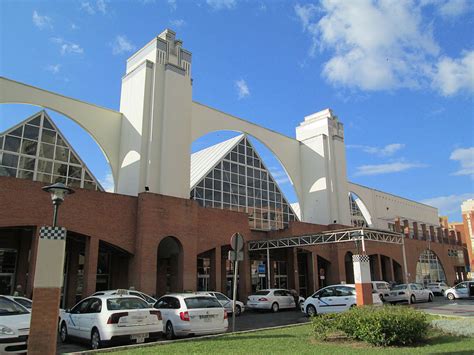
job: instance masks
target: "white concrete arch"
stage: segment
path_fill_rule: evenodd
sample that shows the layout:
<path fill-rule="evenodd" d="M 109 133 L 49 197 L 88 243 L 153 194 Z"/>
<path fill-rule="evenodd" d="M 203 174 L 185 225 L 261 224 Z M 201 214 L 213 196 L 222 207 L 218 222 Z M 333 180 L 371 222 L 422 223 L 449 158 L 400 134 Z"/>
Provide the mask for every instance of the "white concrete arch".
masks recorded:
<path fill-rule="evenodd" d="M 53 110 L 67 117 L 75 122 L 91 135 L 102 151 L 110 165 L 115 183 L 117 180 L 119 169 L 119 150 L 122 121 L 123 115 L 119 112 L 97 106 L 68 97 L 2 77 L 0 77 L 0 104 L 28 104 Z"/>
<path fill-rule="evenodd" d="M 303 192 L 301 184 L 300 147 L 300 142 L 296 140 L 252 123 L 238 118 L 196 102 L 193 102 L 192 109 L 192 117 L 191 144 L 197 139 L 207 134 L 218 131 L 232 131 L 244 133 L 257 139 L 269 149 L 280 163 L 287 174 L 294 187 L 298 201 L 302 202 Z"/>

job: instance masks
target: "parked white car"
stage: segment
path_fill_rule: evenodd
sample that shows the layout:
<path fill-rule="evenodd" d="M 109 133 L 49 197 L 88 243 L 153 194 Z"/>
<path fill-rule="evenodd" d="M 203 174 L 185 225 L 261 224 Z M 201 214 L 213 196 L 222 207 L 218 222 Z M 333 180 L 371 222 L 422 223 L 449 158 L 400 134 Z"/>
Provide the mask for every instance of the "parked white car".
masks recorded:
<path fill-rule="evenodd" d="M 228 316 L 226 311 L 215 297 L 196 293 L 183 293 L 181 294 L 168 294 L 161 297 L 156 303 L 154 307 L 161 312 L 163 319 L 164 332 L 167 339 L 170 340 L 180 336 L 198 335 L 217 334 L 226 332 L 228 328 Z"/>
<path fill-rule="evenodd" d="M 196 293 L 201 294 L 205 294 L 210 295 L 215 297 L 224 308 L 227 312 L 228 314 L 232 314 L 233 312 L 233 300 L 227 297 L 227 296 L 220 292 L 210 291 L 201 291 Z M 239 316 L 245 310 L 245 306 L 243 302 L 236 300 L 236 316 Z"/>
<path fill-rule="evenodd" d="M 246 307 L 249 309 L 258 310 L 270 310 L 274 312 L 278 312 L 280 308 L 281 309 L 295 308 L 297 305 L 295 302 L 295 298 L 292 293 L 288 290 L 284 289 L 268 289 L 264 290 L 260 290 L 249 296 Z M 298 306 L 304 302 L 304 297 L 298 297 Z"/>
<path fill-rule="evenodd" d="M 425 286 L 433 292 L 433 294 L 439 294 L 444 295 L 445 291 L 450 288 L 445 282 L 432 282 L 427 284 L 429 285 Z"/>
<path fill-rule="evenodd" d="M 402 284 L 394 286 L 391 290 L 389 296 L 385 300 L 393 304 L 400 302 L 406 302 L 411 303 L 429 301 L 427 302 L 432 302 L 434 298 L 433 292 L 430 290 L 425 288 L 420 284 L 412 283 L 407 284 Z"/>
<path fill-rule="evenodd" d="M 309 316 L 313 316 L 317 314 L 333 313 L 343 312 L 357 305 L 356 294 L 356 289 L 354 284 L 339 284 L 325 287 L 317 291 L 311 296 L 307 298 L 301 307 L 301 311 Z M 377 292 L 372 292 L 373 304 L 378 305 L 382 305 L 382 302 Z"/>
<path fill-rule="evenodd" d="M 31 317 L 31 313 L 24 307 L 4 296 L 0 296 L 0 354 L 4 354 L 25 353 L 27 349 L 27 340 L 29 332 Z"/>
<path fill-rule="evenodd" d="M 112 290 L 100 291 L 96 292 L 91 296 L 108 295 L 115 295 L 119 294 L 124 295 L 124 294 L 136 296 L 141 298 L 146 302 L 148 303 L 150 307 L 153 307 L 157 300 L 154 298 L 140 291 L 134 290 L 120 289 L 116 289 L 118 290 Z"/>
<path fill-rule="evenodd" d="M 29 299 L 25 297 L 17 296 L 3 296 L 17 303 L 26 308 L 31 312 L 32 306 L 32 300 Z"/>
<path fill-rule="evenodd" d="M 461 298 L 465 298 L 474 297 L 474 281 L 464 281 L 466 282 L 461 282 L 454 286 L 455 287 L 449 288 L 447 289 L 444 294 L 446 298 L 450 299 L 448 300 L 453 300 Z"/>
<path fill-rule="evenodd" d="M 92 349 L 97 349 L 108 343 L 119 342 L 128 342 L 141 343 L 147 340 L 151 340 L 159 338 L 162 334 L 163 326 L 161 315 L 159 311 L 149 306 L 144 300 L 136 296 L 128 295 L 100 295 L 89 297 L 83 300 L 70 310 L 60 311 L 59 329 L 61 341 L 66 342 L 71 338 L 76 338 L 90 341 L 90 345 Z"/>
<path fill-rule="evenodd" d="M 372 281 L 372 289 L 374 293 L 377 293 L 381 301 L 384 302 L 385 300 L 389 295 L 390 290 L 390 286 L 388 282 L 382 281 Z"/>

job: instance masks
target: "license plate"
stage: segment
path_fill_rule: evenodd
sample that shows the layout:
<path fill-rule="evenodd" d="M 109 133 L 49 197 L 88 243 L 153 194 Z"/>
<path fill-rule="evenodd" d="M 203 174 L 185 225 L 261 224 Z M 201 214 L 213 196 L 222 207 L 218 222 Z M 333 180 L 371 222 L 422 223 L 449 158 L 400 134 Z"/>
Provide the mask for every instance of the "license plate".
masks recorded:
<path fill-rule="evenodd" d="M 132 340 L 136 340 L 136 343 L 142 343 L 146 340 L 145 339 L 149 337 L 149 334 L 147 333 L 143 333 L 145 334 L 135 334 L 130 336 L 131 341 Z"/>

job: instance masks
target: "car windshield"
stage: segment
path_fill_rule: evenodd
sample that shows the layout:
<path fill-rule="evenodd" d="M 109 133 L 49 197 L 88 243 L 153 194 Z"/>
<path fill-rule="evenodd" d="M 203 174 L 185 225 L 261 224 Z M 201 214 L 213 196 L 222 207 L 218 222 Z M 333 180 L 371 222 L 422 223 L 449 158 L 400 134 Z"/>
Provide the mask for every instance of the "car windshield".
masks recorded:
<path fill-rule="evenodd" d="M 392 290 L 403 290 L 407 288 L 407 285 L 405 284 L 400 284 L 402 285 L 397 285 L 392 288 Z"/>
<path fill-rule="evenodd" d="M 189 309 L 208 308 L 220 308 L 222 307 L 220 303 L 218 302 L 216 298 L 212 297 L 207 297 L 204 296 L 200 297 L 191 297 L 187 298 L 184 300 L 187 308 Z"/>
<path fill-rule="evenodd" d="M 388 289 L 387 285 L 384 283 L 377 283 L 376 286 L 378 289 Z"/>
<path fill-rule="evenodd" d="M 13 300 L 18 303 L 27 308 L 27 309 L 31 309 L 32 307 L 32 301 L 27 299 L 20 298 L 16 298 Z"/>
<path fill-rule="evenodd" d="M 112 311 L 117 310 L 141 309 L 150 308 L 150 306 L 143 300 L 138 298 L 132 297 L 119 297 L 115 298 L 111 298 L 107 300 L 107 309 Z"/>
<path fill-rule="evenodd" d="M 29 313 L 27 309 L 16 303 L 12 301 L 2 297 L 0 299 L 0 316 L 6 316 L 23 314 L 27 314 Z"/>
<path fill-rule="evenodd" d="M 261 296 L 268 295 L 270 292 L 266 290 L 260 290 L 262 291 L 258 291 L 253 294 L 256 295 Z"/>

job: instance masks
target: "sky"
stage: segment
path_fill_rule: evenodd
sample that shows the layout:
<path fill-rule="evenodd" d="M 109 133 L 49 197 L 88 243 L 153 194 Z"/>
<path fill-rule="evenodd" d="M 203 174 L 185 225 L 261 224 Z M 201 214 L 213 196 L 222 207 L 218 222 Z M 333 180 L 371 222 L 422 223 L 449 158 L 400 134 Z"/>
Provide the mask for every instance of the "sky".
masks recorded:
<path fill-rule="evenodd" d="M 295 128 L 307 115 L 330 107 L 344 124 L 348 175 L 350 181 L 435 206 L 452 220 L 460 220 L 460 203 L 474 195 L 474 2 L 466 0 L 374 1 L 367 0 L 306 2 L 302 1 L 187 0 L 85 1 L 4 1 L 0 3 L 0 75 L 12 79 L 116 110 L 119 106 L 121 79 L 125 72 L 125 60 L 166 28 L 172 28 L 193 56 L 193 100 L 200 102 L 289 136 L 295 137 Z M 100 150 L 90 136 L 68 118 L 50 112 L 56 123 L 98 179 L 109 189 L 112 185 L 110 169 Z M 0 106 L 0 132 L 37 111 L 37 107 L 9 104 Z M 258 150 L 291 202 L 295 202 L 294 190 L 278 162 L 264 146 L 256 142 Z M 233 134 L 222 132 L 213 136 L 202 137 L 192 145 L 194 151 Z"/>

